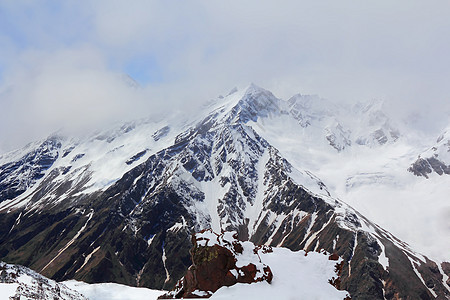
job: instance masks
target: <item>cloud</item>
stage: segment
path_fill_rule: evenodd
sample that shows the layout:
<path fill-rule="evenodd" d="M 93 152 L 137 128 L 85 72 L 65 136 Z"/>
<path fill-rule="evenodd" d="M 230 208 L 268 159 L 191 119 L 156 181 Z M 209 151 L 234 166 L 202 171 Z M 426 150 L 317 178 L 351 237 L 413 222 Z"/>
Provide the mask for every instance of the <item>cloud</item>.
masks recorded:
<path fill-rule="evenodd" d="M 215 1 L 201 2 L 195 1 L 180 6 L 172 1 L 145 3 L 124 7 L 119 1 L 105 10 L 100 3 L 95 10 L 97 34 L 103 42 L 121 52 L 131 53 L 146 52 L 155 57 L 161 66 L 163 76 L 168 82 L 193 81 L 198 85 L 202 82 L 220 82 L 224 85 L 246 84 L 253 80 L 271 89 L 272 82 L 283 80 L 290 81 L 297 86 L 295 91 L 279 91 L 283 94 L 298 92 L 298 88 L 330 97 L 345 98 L 377 97 L 381 96 L 412 97 L 406 91 L 411 82 L 436 82 L 426 89 L 441 90 L 443 75 L 448 75 L 450 62 L 446 53 L 450 45 L 450 39 L 441 28 L 450 25 L 447 17 L 450 7 L 442 1 L 433 6 L 419 1 L 400 1 L 394 5 L 389 1 L 356 4 L 349 1 L 294 2 L 289 0 L 278 3 L 266 1 L 223 2 Z"/>
<path fill-rule="evenodd" d="M 9 129 L 1 132 L 1 138 L 5 147 L 14 146 L 29 141 L 34 138 L 41 138 L 60 129 L 77 132 L 99 127 L 111 122 L 145 116 L 146 101 L 150 101 L 144 90 L 136 89 L 129 86 L 120 73 L 112 72 L 105 67 L 102 56 L 94 50 L 87 48 L 59 50 L 51 53 L 36 51 L 26 52 L 18 58 L 12 71 L 8 73 L 7 82 L 0 93 L 2 108 L 0 112 L 0 127 Z"/>
<path fill-rule="evenodd" d="M 296 93 L 314 93 L 330 99 L 347 102 L 380 98 L 388 102 L 394 115 L 406 116 L 414 112 L 427 110 L 420 125 L 435 130 L 448 120 L 450 87 L 446 81 L 450 76 L 450 37 L 445 29 L 450 27 L 450 7 L 445 0 L 429 3 L 422 1 L 381 1 L 356 3 L 352 1 L 226 1 L 105 1 L 98 1 L 32 2 L 7 2 L 1 4 L 0 40 L 5 46 L 0 49 L 1 86 L 28 86 L 22 91 L 9 92 L 8 101 L 0 99 L 3 115 L 14 115 L 6 110 L 19 108 L 24 101 L 38 107 L 61 107 L 60 116 L 45 114 L 48 121 L 57 124 L 67 106 L 76 111 L 78 104 L 87 105 L 82 99 L 103 99 L 90 104 L 98 117 L 114 114 L 115 109 L 94 109 L 108 103 L 117 110 L 129 110 L 127 101 L 111 100 L 136 96 L 116 96 L 127 92 L 113 92 L 117 85 L 114 81 L 118 74 L 127 72 L 144 86 L 145 93 L 136 97 L 151 110 L 169 103 L 187 106 L 192 102 L 207 100 L 236 86 L 241 87 L 253 82 L 273 91 L 278 97 L 287 98 Z M 17 119 L 10 119 L 9 128 L 13 128 Z M 3 141 L 5 134 L 0 134 Z"/>

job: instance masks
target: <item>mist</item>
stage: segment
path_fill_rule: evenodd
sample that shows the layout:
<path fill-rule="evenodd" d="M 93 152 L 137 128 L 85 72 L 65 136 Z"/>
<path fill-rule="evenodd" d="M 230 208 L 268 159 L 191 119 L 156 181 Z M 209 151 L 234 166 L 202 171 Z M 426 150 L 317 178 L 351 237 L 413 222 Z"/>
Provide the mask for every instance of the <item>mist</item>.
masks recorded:
<path fill-rule="evenodd" d="M 391 115 L 408 121 L 411 126 L 433 136 L 450 123 L 450 87 L 446 81 L 450 76 L 450 18 L 450 5 L 445 1 L 430 2 L 418 1 L 379 1 L 372 3 L 357 3 L 350 1 L 284 1 L 280 2 L 258 1 L 221 2 L 217 1 L 192 1 L 179 3 L 174 1 L 86 1 L 81 3 L 77 1 L 46 1 L 38 4 L 31 2 L 7 2 L 0 5 L 0 153 L 22 146 L 29 141 L 41 138 L 63 127 L 78 130 L 102 126 L 111 122 L 144 117 L 164 111 L 183 110 L 225 93 L 235 86 L 242 88 L 252 82 L 272 91 L 278 97 L 286 99 L 297 93 L 314 94 L 338 102 L 349 103 L 374 99 L 383 99 Z M 138 87 L 130 86 L 125 79 L 127 74 L 138 83 Z"/>

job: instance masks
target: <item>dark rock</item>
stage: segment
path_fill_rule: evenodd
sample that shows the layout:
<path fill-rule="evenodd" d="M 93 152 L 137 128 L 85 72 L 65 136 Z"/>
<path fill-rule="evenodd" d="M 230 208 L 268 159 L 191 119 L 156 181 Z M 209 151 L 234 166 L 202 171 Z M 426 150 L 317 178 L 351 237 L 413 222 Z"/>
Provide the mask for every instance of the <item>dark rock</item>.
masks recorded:
<path fill-rule="evenodd" d="M 127 165 L 131 165 L 133 163 L 137 161 L 143 156 L 146 154 L 147 150 L 144 150 L 136 154 L 127 160 L 126 163 Z"/>
<path fill-rule="evenodd" d="M 162 138 L 166 136 L 170 132 L 170 128 L 169 126 L 165 126 L 154 133 L 153 134 L 152 136 L 155 141 L 157 141 Z"/>
<path fill-rule="evenodd" d="M 442 262 L 441 265 L 442 268 L 444 273 L 449 277 L 446 282 L 448 286 L 449 285 L 450 287 L 450 263 L 448 262 Z"/>
<path fill-rule="evenodd" d="M 440 175 L 441 175 L 445 174 L 450 175 L 450 165 L 447 165 L 443 162 L 434 157 L 429 157 L 431 158 L 418 158 L 408 169 L 408 171 L 412 172 L 414 175 L 419 176 L 423 176 L 428 179 L 428 174 L 431 174 L 433 171 Z"/>
<path fill-rule="evenodd" d="M 81 153 L 76 155 L 72 158 L 71 163 L 72 163 L 80 159 L 86 155 L 83 153 Z"/>

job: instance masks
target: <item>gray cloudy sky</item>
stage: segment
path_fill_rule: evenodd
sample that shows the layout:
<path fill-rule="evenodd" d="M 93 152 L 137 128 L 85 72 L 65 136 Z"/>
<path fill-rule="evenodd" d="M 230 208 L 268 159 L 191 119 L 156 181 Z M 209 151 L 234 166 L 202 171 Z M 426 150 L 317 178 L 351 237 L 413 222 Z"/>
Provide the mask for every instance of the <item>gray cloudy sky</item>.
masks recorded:
<path fill-rule="evenodd" d="M 297 93 L 314 93 L 330 99 L 348 102 L 381 98 L 398 113 L 403 114 L 419 109 L 425 116 L 419 124 L 432 130 L 449 123 L 450 71 L 450 3 L 446 1 L 263 1 L 111 1 L 25 1 L 0 1 L 0 153 L 22 145 L 28 140 L 43 136 L 59 127 L 74 124 L 92 125 L 113 119 L 136 117 L 162 109 L 169 103 L 184 106 L 223 94 L 235 86 L 243 87 L 252 82 L 272 91 L 282 99 Z M 138 91 L 127 88 L 119 78 L 124 72 L 134 78 L 144 87 Z"/>

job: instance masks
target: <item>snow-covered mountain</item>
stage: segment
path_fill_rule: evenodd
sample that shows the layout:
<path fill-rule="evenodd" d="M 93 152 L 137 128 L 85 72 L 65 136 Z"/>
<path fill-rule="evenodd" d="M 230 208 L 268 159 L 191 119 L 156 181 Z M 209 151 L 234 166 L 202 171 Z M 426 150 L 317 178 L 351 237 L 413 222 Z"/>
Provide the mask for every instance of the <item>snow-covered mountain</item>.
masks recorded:
<path fill-rule="evenodd" d="M 28 197 L 34 186 L 45 182 L 46 186 L 51 182 L 44 197 L 50 201 L 61 196 L 60 192 L 66 193 L 63 199 L 80 192 L 87 193 L 107 188 L 135 166 L 144 161 L 152 154 L 172 144 L 176 135 L 180 132 L 181 128 L 171 128 L 166 123 L 171 121 L 166 119 L 157 121 L 142 120 L 118 125 L 108 130 L 101 132 L 95 132 L 87 136 L 75 138 L 70 138 L 58 133 L 51 136 L 45 140 L 31 144 L 23 149 L 0 156 L 0 182 L 1 194 L 0 203 L 5 200 L 20 199 L 24 197 Z M 39 195 L 41 201 L 43 195 Z M 51 190 L 54 194 L 49 193 Z M 26 191 L 25 195 L 21 195 Z"/>
<path fill-rule="evenodd" d="M 270 92 L 254 85 L 207 103 L 198 115 L 186 118 L 173 117 L 127 123 L 106 131 L 75 139 L 60 134 L 0 157 L 0 256 L 3 260 L 22 264 L 56 280 L 76 279 L 91 282 L 113 282 L 163 289 L 171 288 L 191 264 L 189 253 L 192 233 L 207 228 L 217 231 L 236 230 L 242 240 L 299 250 L 333 252 L 344 260 L 340 288 L 349 292 L 352 298 L 372 299 L 417 298 L 428 299 L 449 297 L 449 265 L 421 254 L 339 199 L 348 200 L 362 186 L 377 186 L 379 180 L 390 184 L 396 177 L 399 169 L 402 175 L 418 179 L 403 168 L 388 167 L 412 163 L 404 153 L 414 152 L 402 142 L 403 134 L 382 110 L 382 104 L 377 101 L 343 108 L 315 96 L 295 96 L 288 101 L 278 99 Z M 391 154 L 403 158 L 392 162 L 389 158 Z M 379 158 L 362 165 L 372 156 Z M 390 155 L 380 157 L 382 150 Z M 363 172 L 370 166 L 371 173 Z"/>
<path fill-rule="evenodd" d="M 71 138 L 57 133 L 45 140 L 32 143 L 21 149 L 0 156 L 0 201 L 15 199 L 43 178 L 46 171 L 54 182 L 71 182 L 71 188 L 67 191 L 69 195 L 87 190 L 91 192 L 106 188 L 138 164 L 144 161 L 151 155 L 173 144 L 177 136 L 193 127 L 212 110 L 216 110 L 218 122 L 239 123 L 256 122 L 253 127 L 261 136 L 270 135 L 270 132 L 263 134 L 257 130 L 262 126 L 264 131 L 285 130 L 289 122 L 299 123 L 290 128 L 296 131 L 293 136 L 298 142 L 311 149 L 329 148 L 328 151 L 340 151 L 353 144 L 365 145 L 370 147 L 394 141 L 398 138 L 398 130 L 392 128 L 388 119 L 380 109 L 382 103 L 372 102 L 364 105 L 360 103 L 351 108 L 339 107 L 324 99 L 314 96 L 305 96 L 297 95 L 286 101 L 278 99 L 269 92 L 252 84 L 245 90 L 245 94 L 237 91 L 224 99 L 220 98 L 205 108 L 202 117 L 181 120 L 179 115 L 170 117 L 119 124 L 114 128 L 101 132 L 96 132 L 84 138 Z M 358 116 L 358 120 L 348 117 L 348 109 L 352 110 L 352 115 Z M 271 123 L 267 126 L 264 121 L 269 118 Z M 273 118 L 278 118 L 278 124 L 274 124 Z M 298 149 L 296 153 L 303 153 L 303 149 Z M 317 159 L 307 159 L 313 162 Z M 57 194 L 51 197 L 61 196 Z"/>

